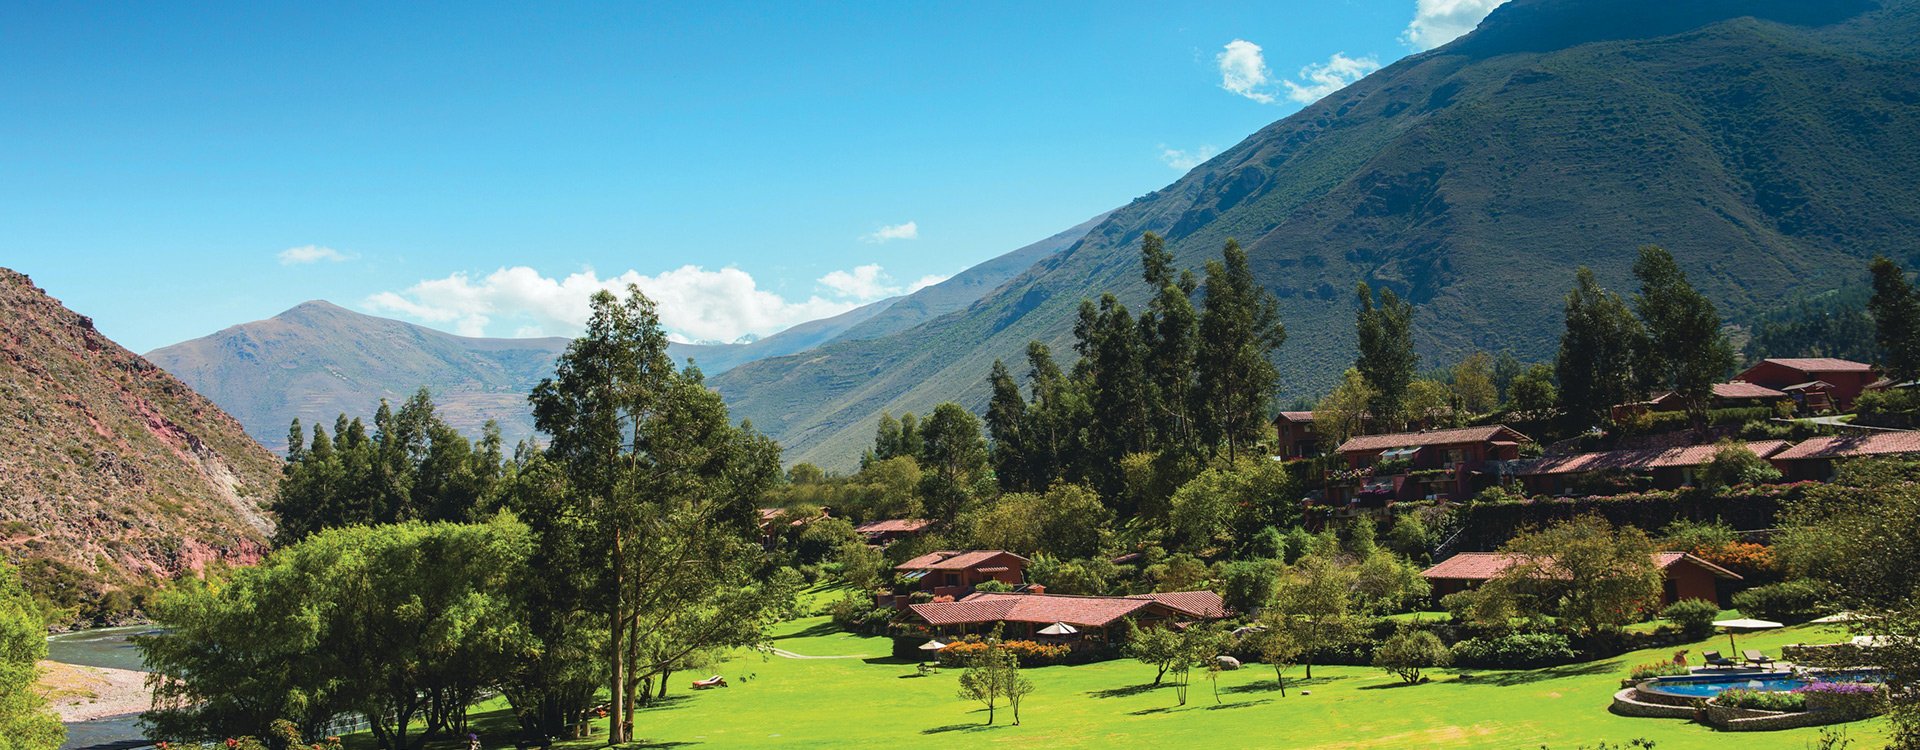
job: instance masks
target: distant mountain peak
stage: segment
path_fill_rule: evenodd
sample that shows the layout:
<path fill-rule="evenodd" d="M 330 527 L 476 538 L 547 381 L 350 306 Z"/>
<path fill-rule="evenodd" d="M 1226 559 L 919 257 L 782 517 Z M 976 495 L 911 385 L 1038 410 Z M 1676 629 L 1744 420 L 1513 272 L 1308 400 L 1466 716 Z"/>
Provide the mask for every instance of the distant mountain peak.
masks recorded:
<path fill-rule="evenodd" d="M 1481 57 L 1520 52 L 1545 52 L 1596 42 L 1663 37 L 1681 33 L 1717 22 L 1746 16 L 1798 26 L 1820 26 L 1842 21 L 1881 7 L 1875 0 L 1510 0 L 1489 13 L 1476 30 L 1442 48 L 1443 52 Z"/>

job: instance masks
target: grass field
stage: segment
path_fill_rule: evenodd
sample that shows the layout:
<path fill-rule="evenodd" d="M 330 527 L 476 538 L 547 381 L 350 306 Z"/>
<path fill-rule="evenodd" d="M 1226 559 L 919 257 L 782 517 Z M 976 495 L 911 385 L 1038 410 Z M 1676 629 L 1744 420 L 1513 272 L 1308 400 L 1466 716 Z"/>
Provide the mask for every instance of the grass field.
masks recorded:
<path fill-rule="evenodd" d="M 1743 750 L 1809 747 L 1819 730 L 1727 734 L 1684 721 L 1615 717 L 1606 709 L 1629 665 L 1669 657 L 1670 649 L 1636 652 L 1604 661 L 1533 671 L 1437 671 L 1429 683 L 1404 687 L 1380 670 L 1356 667 L 1318 667 L 1313 682 L 1290 681 L 1286 698 L 1275 691 L 1272 669 L 1256 665 L 1220 676 L 1218 704 L 1208 683 L 1196 672 L 1187 707 L 1176 706 L 1172 687 L 1151 688 L 1152 668 L 1130 661 L 1026 670 L 1037 689 L 1023 704 L 1021 727 L 1002 708 L 993 727 L 984 726 L 985 710 L 956 697 L 957 670 L 919 677 L 914 664 L 888 659 L 888 640 L 840 633 L 822 616 L 786 623 L 775 633 L 775 648 L 816 658 L 798 659 L 743 653 L 717 668 L 734 686 L 693 693 L 686 683 L 705 675 L 675 675 L 668 702 L 640 713 L 636 727 L 646 746 L 755 747 L 1012 747 L 1541 748 L 1568 748 L 1647 737 L 1662 750 L 1739 747 Z M 1845 634 L 1831 627 L 1806 626 L 1741 637 L 1740 647 L 1774 652 L 1784 643 L 1837 641 Z M 477 721 L 487 747 L 509 747 L 505 712 L 495 709 Z M 1885 722 L 1877 720 L 1845 726 L 1860 748 L 1881 746 Z M 602 741 L 569 743 L 570 748 L 598 747 Z"/>

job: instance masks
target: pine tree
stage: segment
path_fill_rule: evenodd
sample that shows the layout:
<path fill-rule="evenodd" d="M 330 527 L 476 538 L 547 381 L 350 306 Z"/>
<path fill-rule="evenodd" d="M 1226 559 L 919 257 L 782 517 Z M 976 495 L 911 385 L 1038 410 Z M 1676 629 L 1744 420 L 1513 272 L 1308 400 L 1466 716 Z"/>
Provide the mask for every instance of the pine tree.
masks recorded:
<path fill-rule="evenodd" d="M 1633 400 L 1635 393 L 1634 361 L 1644 336 L 1643 329 L 1620 296 L 1601 288 L 1590 269 L 1581 266 L 1576 275 L 1576 284 L 1566 297 L 1563 333 L 1555 363 L 1555 373 L 1559 383 L 1559 400 L 1571 427 L 1580 430 L 1607 422 L 1612 406 Z"/>
<path fill-rule="evenodd" d="M 1920 293 L 1908 280 L 1904 269 L 1887 258 L 1877 256 L 1870 265 L 1873 291 L 1868 307 L 1875 324 L 1876 339 L 1881 353 L 1881 362 L 1887 375 L 1897 383 L 1920 378 Z"/>
<path fill-rule="evenodd" d="M 1407 421 L 1405 404 L 1418 363 L 1411 335 L 1412 305 L 1398 298 L 1389 288 L 1380 290 L 1377 304 L 1372 290 L 1363 282 L 1356 287 L 1359 306 L 1356 322 L 1359 355 L 1355 365 L 1375 395 L 1368 407 L 1376 424 L 1390 430 L 1403 429 Z"/>
<path fill-rule="evenodd" d="M 991 449 L 992 463 L 1000 488 L 1006 492 L 1037 491 L 1044 487 L 1034 485 L 1028 472 L 1031 463 L 1024 431 L 1028 421 L 1027 404 L 1003 361 L 995 359 L 989 379 L 992 392 L 986 417 L 987 428 L 992 441 Z"/>
<path fill-rule="evenodd" d="M 1150 390 L 1149 397 L 1154 450 L 1192 452 L 1196 447 L 1191 407 L 1193 402 L 1195 355 L 1198 331 L 1196 313 L 1190 299 L 1198 284 L 1190 272 L 1181 272 L 1176 279 L 1171 265 L 1173 260 L 1159 235 L 1148 231 L 1142 237 L 1142 258 L 1143 278 L 1155 294 L 1139 321 L 1140 335 L 1147 353 L 1145 363 Z"/>
<path fill-rule="evenodd" d="M 1661 388 L 1673 391 L 1697 426 L 1702 428 L 1712 400 L 1712 386 L 1726 376 L 1737 361 L 1733 348 L 1721 330 L 1721 322 L 1713 303 L 1692 286 L 1669 252 L 1651 245 L 1643 247 L 1633 269 L 1642 286 L 1634 304 L 1646 332 L 1640 359 L 1642 388 Z"/>
<path fill-rule="evenodd" d="M 1086 427 L 1094 465 L 1089 467 L 1096 489 L 1106 498 L 1117 498 L 1125 494 L 1120 462 L 1127 454 L 1146 450 L 1148 443 L 1148 386 L 1145 370 L 1145 350 L 1136 325 L 1127 308 L 1111 294 L 1103 295 L 1097 307 L 1090 302 L 1083 302 L 1076 334 L 1076 348 L 1082 357 L 1076 367 L 1076 380 L 1085 386 L 1092 416 Z"/>
<path fill-rule="evenodd" d="M 1193 409 L 1200 439 L 1211 453 L 1224 443 L 1230 460 L 1238 458 L 1242 450 L 1255 443 L 1268 427 L 1268 403 L 1280 378 L 1270 356 L 1285 341 L 1286 332 L 1279 318 L 1277 299 L 1255 279 L 1245 253 L 1234 240 L 1227 240 L 1221 260 L 1206 263 L 1205 296 L 1198 325 L 1199 341 L 1196 351 L 1196 383 Z"/>

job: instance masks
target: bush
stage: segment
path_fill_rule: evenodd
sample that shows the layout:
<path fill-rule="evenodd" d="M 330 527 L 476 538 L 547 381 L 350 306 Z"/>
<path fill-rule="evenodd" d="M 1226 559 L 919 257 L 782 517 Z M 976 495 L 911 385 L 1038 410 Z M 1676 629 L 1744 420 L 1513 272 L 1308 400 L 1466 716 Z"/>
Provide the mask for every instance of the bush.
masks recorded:
<path fill-rule="evenodd" d="M 997 580 L 987 580 L 974 586 L 975 592 L 996 593 L 1004 593 L 1011 592 L 1014 587 L 1010 584 Z"/>
<path fill-rule="evenodd" d="M 1866 683 L 1848 682 L 1815 682 L 1792 691 L 1804 697 L 1807 710 L 1832 712 L 1852 719 L 1869 717 L 1885 712 L 1887 708 L 1887 696 L 1884 686 Z"/>
<path fill-rule="evenodd" d="M 1422 681 L 1422 670 L 1451 664 L 1451 654 L 1438 637 L 1430 631 L 1403 626 L 1374 651 L 1373 665 L 1399 677 L 1404 683 L 1411 684 Z"/>
<path fill-rule="evenodd" d="M 1488 638 L 1469 638 L 1454 645 L 1451 650 L 1453 664 L 1466 667 L 1500 669 L 1528 669 L 1572 663 L 1578 658 L 1566 636 L 1559 633 L 1524 633 Z"/>
<path fill-rule="evenodd" d="M 1719 705 L 1733 708 L 1785 712 L 1798 712 L 1806 710 L 1807 700 L 1804 694 L 1793 692 L 1760 691 L 1744 688 L 1730 688 L 1720 693 L 1713 701 Z"/>
<path fill-rule="evenodd" d="M 1771 464 L 1754 453 L 1743 443 L 1723 439 L 1718 445 L 1713 458 L 1700 472 L 1700 482 L 1702 486 L 1715 489 L 1734 486 L 1763 484 L 1778 481 L 1782 476 L 1781 472 Z"/>
<path fill-rule="evenodd" d="M 1782 621 L 1804 620 L 1817 616 L 1826 597 L 1826 587 L 1817 581 L 1799 579 L 1756 587 L 1734 594 L 1732 604 L 1743 613 L 1749 616 Z"/>
<path fill-rule="evenodd" d="M 1043 666 L 1064 663 L 1072 652 L 1068 646 L 1059 644 L 1046 644 L 1024 640 L 1002 641 L 1001 647 L 1018 657 L 1020 666 Z M 965 666 L 989 649 L 985 642 L 976 639 L 953 643 L 937 652 L 936 658 L 942 665 L 952 667 Z"/>
<path fill-rule="evenodd" d="M 1664 608 L 1660 613 L 1660 617 L 1678 626 L 1683 634 L 1690 639 L 1700 639 L 1712 634 L 1712 622 L 1719 613 L 1719 607 L 1714 603 L 1699 599 L 1682 599 Z"/>
<path fill-rule="evenodd" d="M 1656 677 L 1688 675 L 1691 670 L 1687 664 L 1677 661 L 1661 661 L 1637 665 L 1630 669 L 1630 678 L 1636 680 L 1648 679 Z"/>

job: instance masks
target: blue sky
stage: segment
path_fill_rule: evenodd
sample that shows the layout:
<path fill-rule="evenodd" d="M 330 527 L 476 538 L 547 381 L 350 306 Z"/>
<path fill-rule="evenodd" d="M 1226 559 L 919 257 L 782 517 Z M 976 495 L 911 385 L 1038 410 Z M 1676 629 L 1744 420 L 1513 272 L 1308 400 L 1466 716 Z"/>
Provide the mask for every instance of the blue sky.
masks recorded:
<path fill-rule="evenodd" d="M 0 8 L 0 265 L 20 270 L 136 352 L 199 336 L 316 298 L 457 332 L 503 336 L 572 333 L 590 288 L 632 279 L 660 299 L 668 329 L 684 340 L 760 335 L 946 276 L 1166 185 L 1195 163 L 1362 73 L 1460 34 L 1500 0 L 1328 0 L 1324 2 L 1209 3 L 1185 9 L 1162 3 L 445 4 L 7 4 Z"/>

